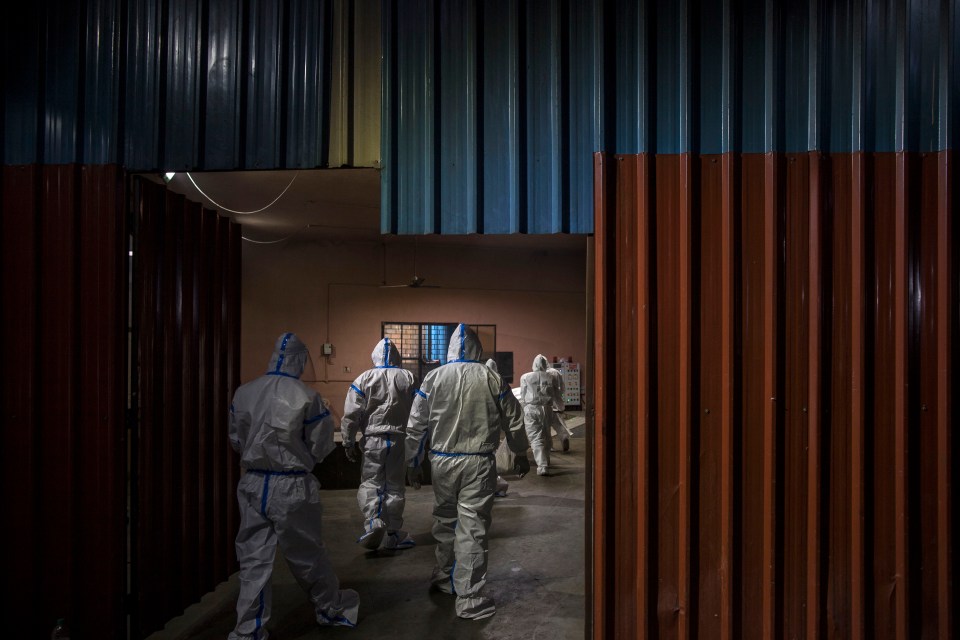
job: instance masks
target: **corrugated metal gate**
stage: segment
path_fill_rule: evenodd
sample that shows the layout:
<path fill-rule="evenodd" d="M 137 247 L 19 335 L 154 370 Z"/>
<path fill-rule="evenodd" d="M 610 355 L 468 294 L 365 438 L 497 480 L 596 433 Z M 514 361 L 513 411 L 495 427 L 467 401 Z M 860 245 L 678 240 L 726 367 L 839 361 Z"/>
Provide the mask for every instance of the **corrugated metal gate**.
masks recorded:
<path fill-rule="evenodd" d="M 124 628 L 123 595 L 126 591 L 125 456 L 127 270 L 123 172 L 117 166 L 32 165 L 3 167 L 0 254 L 2 265 L 2 447 L 4 550 L 5 636 L 28 638 L 47 637 L 57 617 L 66 617 L 78 628 L 101 629 L 112 638 Z"/>
<path fill-rule="evenodd" d="M 159 629 L 236 570 L 233 542 L 240 521 L 234 493 L 240 468 L 227 440 L 227 420 L 232 395 L 240 380 L 240 226 L 147 180 L 135 177 L 132 192 L 137 219 L 134 254 L 134 327 L 139 357 L 137 377 L 139 419 L 133 441 L 133 514 L 132 635 L 139 638 Z"/>
<path fill-rule="evenodd" d="M 127 612 L 132 616 L 132 637 L 142 637 L 182 611 L 236 569 L 232 544 L 238 522 L 234 494 L 238 468 L 226 440 L 229 400 L 239 380 L 240 227 L 148 181 L 134 180 L 132 197 L 137 214 L 133 305 L 128 308 L 128 243 L 124 172 L 116 166 L 4 166 L 2 185 L 3 389 L 2 404 L 7 563 L 3 581 L 10 615 L 8 633 L 18 637 L 45 637 L 58 617 L 66 617 L 75 633 L 127 637 Z M 139 402 L 139 420 L 126 421 L 128 401 Z M 130 380 L 126 364 L 130 346 L 139 365 Z M 133 580 L 128 602 L 128 570 Z M 128 334 L 128 317 L 137 332 Z"/>
<path fill-rule="evenodd" d="M 952 153 L 644 155 L 595 155 L 596 215 L 596 443 L 594 460 L 593 611 L 595 637 L 732 638 L 950 638 L 955 631 L 953 457 L 958 346 L 955 169 Z"/>

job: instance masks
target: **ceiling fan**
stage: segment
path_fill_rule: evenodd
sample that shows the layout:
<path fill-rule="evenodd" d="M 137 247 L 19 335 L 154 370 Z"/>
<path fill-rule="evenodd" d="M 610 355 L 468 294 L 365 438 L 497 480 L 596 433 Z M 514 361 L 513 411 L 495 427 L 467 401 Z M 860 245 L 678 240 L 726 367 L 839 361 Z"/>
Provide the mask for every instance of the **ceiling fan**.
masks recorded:
<path fill-rule="evenodd" d="M 416 241 L 414 241 L 414 250 L 413 257 L 414 275 L 409 283 L 405 284 L 398 284 L 390 285 L 386 284 L 386 245 L 383 245 L 384 254 L 383 265 L 384 271 L 380 288 L 398 288 L 402 287 L 417 288 L 439 288 L 439 285 L 432 285 L 424 284 L 426 279 L 424 277 L 417 275 L 416 254 Z"/>
<path fill-rule="evenodd" d="M 439 288 L 439 285 L 432 285 L 424 284 L 426 278 L 414 275 L 410 283 L 404 284 L 397 284 L 393 285 L 383 284 L 380 285 L 381 288 L 396 288 L 400 287 L 421 288 Z"/>

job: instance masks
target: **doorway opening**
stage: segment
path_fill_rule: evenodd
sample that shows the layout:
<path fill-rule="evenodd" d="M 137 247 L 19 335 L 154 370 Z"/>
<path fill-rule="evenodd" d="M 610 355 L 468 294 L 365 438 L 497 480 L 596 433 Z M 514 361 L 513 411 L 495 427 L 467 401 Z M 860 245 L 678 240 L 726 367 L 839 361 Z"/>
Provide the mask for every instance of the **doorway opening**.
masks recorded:
<path fill-rule="evenodd" d="M 557 366 L 571 364 L 588 373 L 588 238 L 584 236 L 397 236 L 380 234 L 379 171 L 371 169 L 335 169 L 327 170 L 174 174 L 168 179 L 154 175 L 148 179 L 178 197 L 211 211 L 237 229 L 240 243 L 237 357 L 238 383 L 262 375 L 277 335 L 293 330 L 309 346 L 317 377 L 306 381 L 326 399 L 339 424 L 348 387 L 360 373 L 371 367 L 370 352 L 390 323 L 466 324 L 497 327 L 493 354 L 510 353 L 515 388 L 538 354 Z M 586 385 L 580 385 L 577 398 L 568 398 L 567 424 L 574 434 L 571 452 L 555 451 L 556 472 L 549 477 L 510 478 L 510 491 L 495 505 L 489 580 L 500 608 L 496 625 L 528 616 L 534 601 L 551 601 L 556 608 L 544 612 L 544 623 L 560 637 L 582 637 L 587 613 L 584 546 L 589 441 L 584 414 Z M 317 471 L 329 502 L 323 527 L 330 546 L 338 549 L 337 571 L 343 585 L 362 580 L 361 599 L 371 603 L 390 600 L 397 585 L 430 603 L 426 589 L 416 581 L 418 567 L 431 565 L 431 499 L 429 491 L 407 491 L 409 528 L 420 547 L 402 563 L 400 558 L 368 557 L 353 542 L 360 516 L 352 483 L 359 475 L 336 449 Z M 189 630 L 198 620 L 188 601 L 185 615 L 168 601 L 166 622 L 155 637 L 204 637 Z M 310 626 L 303 595 L 293 588 L 288 602 L 277 603 L 275 586 L 274 619 L 278 624 Z M 209 592 L 226 592 L 214 616 L 203 618 L 204 634 L 214 628 L 226 634 L 234 623 L 230 592 L 232 576 L 226 583 L 208 585 Z M 233 509 L 235 483 L 224 481 L 213 499 Z M 182 551 L 190 545 L 173 544 L 163 562 L 184 566 Z M 274 581 L 290 579 L 281 560 Z M 211 497 L 199 498 L 198 508 L 209 508 Z M 233 549 L 229 532 L 222 541 L 228 551 Z M 375 635 L 375 619 L 366 627 Z M 237 467 L 235 458 L 223 463 Z"/>

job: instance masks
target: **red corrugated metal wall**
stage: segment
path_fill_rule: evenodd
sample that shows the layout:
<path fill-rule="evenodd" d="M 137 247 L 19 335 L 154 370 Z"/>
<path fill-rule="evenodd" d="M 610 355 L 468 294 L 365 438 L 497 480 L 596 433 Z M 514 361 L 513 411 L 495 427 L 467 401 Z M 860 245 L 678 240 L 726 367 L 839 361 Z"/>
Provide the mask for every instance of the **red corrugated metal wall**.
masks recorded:
<path fill-rule="evenodd" d="M 133 622 L 134 637 L 142 637 L 163 626 L 236 570 L 233 544 L 239 521 L 234 493 L 238 468 L 227 440 L 227 417 L 232 394 L 239 382 L 240 294 L 240 226 L 147 180 L 134 179 L 133 193 L 137 216 L 135 251 L 135 321 L 139 353 L 139 421 L 136 440 L 136 496 L 133 591 L 137 606 Z"/>
<path fill-rule="evenodd" d="M 593 465 L 593 631 L 596 638 L 952 638 L 954 633 L 953 464 L 958 347 L 955 169 L 952 153 L 812 154 L 595 155 L 595 377 L 596 435 Z"/>
<path fill-rule="evenodd" d="M 47 637 L 57 617 L 66 617 L 77 629 L 95 629 L 113 637 L 124 629 L 123 598 L 126 582 L 125 502 L 126 312 L 126 264 L 123 171 L 115 166 L 44 165 L 6 166 L 2 178 L 2 317 L 3 327 L 2 458 L 4 490 L 4 551 L 5 635 L 24 638 Z"/>

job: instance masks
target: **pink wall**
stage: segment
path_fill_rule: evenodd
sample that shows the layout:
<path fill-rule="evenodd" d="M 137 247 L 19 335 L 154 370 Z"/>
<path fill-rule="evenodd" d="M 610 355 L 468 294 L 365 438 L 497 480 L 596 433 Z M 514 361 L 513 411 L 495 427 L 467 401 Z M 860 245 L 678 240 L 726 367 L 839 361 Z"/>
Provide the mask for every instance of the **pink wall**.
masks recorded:
<path fill-rule="evenodd" d="M 381 288 L 380 283 L 405 284 L 414 276 L 414 241 L 391 237 L 387 241 L 329 242 L 289 241 L 272 245 L 243 243 L 243 270 L 241 378 L 245 383 L 264 372 L 276 337 L 285 331 L 297 332 L 311 350 L 317 381 L 313 385 L 331 404 L 337 415 L 341 414 L 346 390 L 358 374 L 371 366 L 370 352 L 381 336 L 381 322 L 459 322 L 497 325 L 497 350 L 514 352 L 515 384 L 538 353 L 585 362 L 585 313 L 586 243 L 558 237 L 558 248 L 524 249 L 482 246 L 471 242 L 463 245 L 433 244 L 421 239 L 416 246 L 416 273 L 438 288 Z M 320 351 L 324 341 L 334 344 L 334 355 L 325 358 Z"/>

